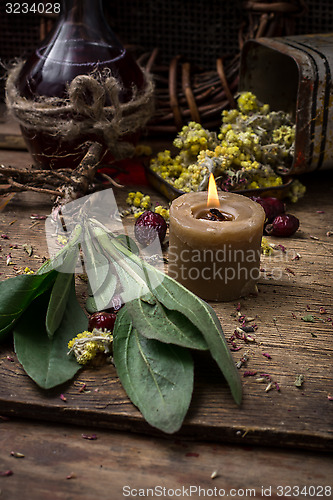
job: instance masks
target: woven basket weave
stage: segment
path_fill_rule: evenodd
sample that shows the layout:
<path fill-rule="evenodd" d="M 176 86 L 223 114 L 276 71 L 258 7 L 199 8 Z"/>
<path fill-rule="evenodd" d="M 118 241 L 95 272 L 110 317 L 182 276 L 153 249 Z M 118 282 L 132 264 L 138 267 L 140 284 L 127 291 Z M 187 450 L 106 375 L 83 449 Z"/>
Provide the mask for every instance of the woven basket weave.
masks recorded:
<path fill-rule="evenodd" d="M 211 127 L 220 120 L 221 110 L 234 105 L 232 96 L 237 90 L 240 51 L 245 40 L 262 36 L 279 36 L 304 33 L 331 32 L 333 25 L 333 11 L 330 0 L 255 0 L 251 1 L 225 0 L 125 0 L 119 2 L 104 0 L 105 13 L 112 27 L 126 45 L 133 48 L 144 64 L 148 64 L 155 76 L 157 103 L 156 115 L 148 126 L 149 133 L 173 133 L 190 119 L 200 121 L 204 126 Z M 25 57 L 35 48 L 51 27 L 54 19 L 36 14 L 21 14 L 11 15 L 5 13 L 5 2 L 0 3 L 0 61 L 6 63 L 16 57 Z"/>

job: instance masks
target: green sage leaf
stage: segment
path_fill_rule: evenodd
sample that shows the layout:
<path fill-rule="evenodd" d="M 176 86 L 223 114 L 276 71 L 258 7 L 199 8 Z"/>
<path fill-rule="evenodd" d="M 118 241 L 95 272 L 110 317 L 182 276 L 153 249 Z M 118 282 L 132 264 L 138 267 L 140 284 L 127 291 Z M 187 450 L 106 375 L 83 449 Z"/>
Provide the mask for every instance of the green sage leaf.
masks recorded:
<path fill-rule="evenodd" d="M 118 250 L 126 255 L 131 260 L 137 264 L 139 260 L 145 273 L 146 281 L 151 292 L 154 296 L 166 309 L 177 311 L 184 315 L 202 334 L 207 344 L 213 358 L 217 363 L 225 378 L 228 383 L 235 402 L 240 405 L 242 397 L 242 387 L 241 380 L 223 333 L 222 327 L 212 307 L 175 280 L 131 254 L 125 248 L 116 243 Z"/>
<path fill-rule="evenodd" d="M 88 296 L 87 301 L 86 299 L 85 307 L 88 313 L 91 314 L 98 312 L 98 308 L 95 301 L 93 296 Z"/>
<path fill-rule="evenodd" d="M 45 292 L 54 282 L 57 276 L 57 271 L 52 271 L 41 275 L 34 274 L 28 275 L 20 275 L 16 277 L 7 279 L 0 282 L 0 338 L 12 329 L 16 322 L 34 299 Z"/>
<path fill-rule="evenodd" d="M 176 281 L 130 252 L 122 243 L 109 235 L 100 227 L 96 227 L 96 236 L 105 250 L 111 256 L 118 259 L 118 264 L 126 275 L 130 275 L 141 291 L 141 295 L 149 295 L 149 290 L 156 300 L 162 304 L 168 310 L 174 310 L 182 314 L 200 331 L 206 342 L 213 358 L 217 363 L 229 386 L 234 399 L 237 404 L 241 404 L 242 394 L 242 386 L 240 376 L 227 344 L 220 322 L 211 306 Z M 135 320 L 135 326 L 142 318 L 138 316 Z M 119 259 L 118 254 L 124 255 L 124 259 Z M 125 291 L 129 287 L 129 283 L 125 283 Z"/>
<path fill-rule="evenodd" d="M 114 238 L 118 241 L 130 251 L 134 254 L 137 255 L 141 254 L 140 253 L 139 249 L 136 243 L 132 238 L 125 234 L 121 234 L 117 236 Z"/>
<path fill-rule="evenodd" d="M 73 277 L 73 275 L 68 273 L 61 273 L 59 272 L 52 289 L 48 306 L 46 316 L 46 329 L 47 333 L 50 338 L 52 337 L 62 321 L 63 315 L 65 311 L 70 290 Z"/>
<path fill-rule="evenodd" d="M 61 323 L 71 288 L 73 279 L 73 275 L 79 254 L 79 248 L 77 245 L 69 248 L 69 250 L 64 261 L 64 264 L 68 270 L 73 272 L 59 272 L 52 288 L 51 294 L 46 316 L 46 330 L 50 338 L 51 338 Z"/>
<path fill-rule="evenodd" d="M 87 236 L 81 244 L 84 255 L 85 268 L 87 273 L 91 290 L 93 294 L 98 291 L 105 281 L 108 276 L 110 265 L 108 260 L 102 253 L 97 251 L 87 233 Z"/>
<path fill-rule="evenodd" d="M 73 272 L 72 266 L 73 266 L 72 262 L 68 258 L 69 253 L 72 253 L 73 249 L 78 249 L 82 238 L 82 225 L 77 224 L 73 230 L 67 243 L 50 259 L 45 262 L 38 270 L 36 274 L 43 274 L 51 271 L 52 270 L 58 270 L 69 273 Z M 67 262 L 70 262 L 68 267 Z"/>
<path fill-rule="evenodd" d="M 154 296 L 169 309 L 179 311 L 187 317 L 201 332 L 207 344 L 213 358 L 218 365 L 228 383 L 235 402 L 240 406 L 242 398 L 242 386 L 240 376 L 224 336 L 221 324 L 212 307 L 207 303 L 189 291 L 176 281 L 165 275 L 163 282 L 154 289 Z M 157 273 L 161 272 L 156 270 Z"/>
<path fill-rule="evenodd" d="M 136 299 L 127 303 L 127 309 L 131 317 L 134 326 L 141 334 L 148 338 L 155 339 L 165 343 L 178 345 L 194 349 L 204 350 L 208 349 L 207 343 L 200 331 L 185 315 L 178 311 L 168 309 L 158 301 L 154 300 L 153 303 L 144 296 L 139 299 Z"/>
<path fill-rule="evenodd" d="M 109 234 L 103 229 L 92 224 L 91 225 L 91 229 L 102 250 L 110 258 L 119 278 L 122 287 L 122 291 L 121 295 L 123 302 L 127 302 L 137 297 L 141 294 L 145 294 L 149 293 L 149 289 L 147 285 L 142 263 L 140 259 L 134 261 L 131 257 L 133 255 L 129 249 L 123 245 L 121 241 L 114 238 L 110 238 Z M 120 248 L 125 250 L 128 253 L 120 252 L 113 242 L 116 241 Z"/>
<path fill-rule="evenodd" d="M 14 329 L 14 346 L 19 361 L 28 375 L 43 389 L 48 389 L 64 383 L 71 379 L 81 367 L 72 356 L 68 356 L 68 342 L 79 333 L 87 329 L 88 320 L 77 301 L 75 293 L 74 277 L 72 277 L 71 287 L 61 324 L 51 339 L 48 335 L 45 326 L 45 319 L 49 301 L 49 293 L 44 294 L 34 301 L 22 316 Z"/>
<path fill-rule="evenodd" d="M 178 346 L 162 343 L 156 340 L 148 339 L 140 334 L 133 326 L 125 305 L 118 313 L 114 333 L 113 354 L 118 376 L 127 394 L 134 405 L 138 407 L 146 421 L 151 425 L 167 433 L 173 433 L 180 429 L 190 404 L 193 388 L 193 361 L 188 350 Z"/>
<path fill-rule="evenodd" d="M 100 248 L 96 248 L 91 239 L 87 238 L 82 243 L 82 247 L 84 255 L 85 268 L 88 276 L 89 284 L 92 298 L 87 301 L 86 307 L 89 312 L 93 312 L 100 311 L 109 307 L 110 303 L 115 291 L 117 283 L 117 279 L 114 272 L 112 274 L 111 264 L 105 255 L 102 253 Z"/>

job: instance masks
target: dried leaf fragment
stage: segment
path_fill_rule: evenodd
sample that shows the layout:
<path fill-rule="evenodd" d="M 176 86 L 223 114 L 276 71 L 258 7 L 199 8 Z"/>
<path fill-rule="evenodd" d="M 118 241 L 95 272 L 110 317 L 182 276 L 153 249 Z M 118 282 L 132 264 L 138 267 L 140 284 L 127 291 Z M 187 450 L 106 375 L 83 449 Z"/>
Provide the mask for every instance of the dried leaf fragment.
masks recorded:
<path fill-rule="evenodd" d="M 10 451 L 12 452 L 9 454 L 15 458 L 24 458 L 25 456 L 25 455 L 19 452 Z"/>
<path fill-rule="evenodd" d="M 33 253 L 33 249 L 32 245 L 28 244 L 23 244 L 22 248 L 23 248 L 25 252 L 30 256 L 28 257 L 31 257 Z"/>
<path fill-rule="evenodd" d="M 296 378 L 295 383 L 294 383 L 296 387 L 301 387 L 303 384 L 304 380 L 304 376 L 303 374 L 299 374 Z"/>
<path fill-rule="evenodd" d="M 315 319 L 313 315 L 310 314 L 303 316 L 301 319 L 306 322 L 315 322 Z"/>

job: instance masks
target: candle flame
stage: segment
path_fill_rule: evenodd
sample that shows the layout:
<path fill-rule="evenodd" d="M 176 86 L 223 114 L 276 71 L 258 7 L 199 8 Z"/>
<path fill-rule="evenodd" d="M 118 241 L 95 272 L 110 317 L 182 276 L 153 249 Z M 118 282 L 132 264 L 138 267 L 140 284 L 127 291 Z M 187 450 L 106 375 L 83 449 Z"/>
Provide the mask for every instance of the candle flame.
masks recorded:
<path fill-rule="evenodd" d="M 218 196 L 217 189 L 214 177 L 212 173 L 211 172 L 209 179 L 208 189 L 207 208 L 216 208 L 220 206 L 220 204 Z"/>

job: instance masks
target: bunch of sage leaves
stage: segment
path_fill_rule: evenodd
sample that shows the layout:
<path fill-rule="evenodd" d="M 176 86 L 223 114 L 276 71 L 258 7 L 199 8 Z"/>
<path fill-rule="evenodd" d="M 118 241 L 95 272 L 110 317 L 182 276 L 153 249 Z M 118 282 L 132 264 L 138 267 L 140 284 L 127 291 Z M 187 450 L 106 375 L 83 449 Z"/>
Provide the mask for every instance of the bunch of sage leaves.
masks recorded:
<path fill-rule="evenodd" d="M 120 283 L 125 304 L 118 312 L 113 334 L 113 361 L 120 381 L 129 398 L 149 424 L 167 433 L 173 433 L 180 429 L 189 407 L 193 392 L 194 366 L 191 350 L 209 350 L 224 376 L 236 403 L 241 404 L 242 392 L 240 377 L 227 345 L 220 322 L 211 306 L 164 273 L 137 255 L 135 243 L 127 237 L 123 238 L 114 235 L 96 218 L 86 216 L 75 225 L 66 245 L 34 274 L 17 276 L 0 282 L 0 341 L 13 331 L 14 347 L 19 361 L 28 375 L 43 389 L 49 389 L 69 381 L 82 368 L 72 356 L 68 356 L 68 341 L 88 327 L 88 318 L 76 297 L 74 267 L 82 253 L 92 295 L 86 309 L 92 310 L 107 306 Z"/>

